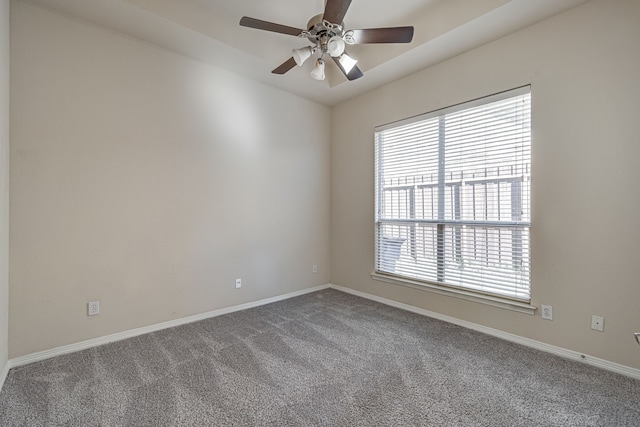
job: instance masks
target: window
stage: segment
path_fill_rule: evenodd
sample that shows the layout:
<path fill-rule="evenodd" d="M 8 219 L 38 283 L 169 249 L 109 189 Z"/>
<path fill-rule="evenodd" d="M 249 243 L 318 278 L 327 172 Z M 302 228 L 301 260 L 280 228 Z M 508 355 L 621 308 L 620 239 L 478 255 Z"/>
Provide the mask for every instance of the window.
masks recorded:
<path fill-rule="evenodd" d="M 375 269 L 378 273 L 418 283 L 457 288 L 525 302 L 530 302 L 530 189 L 531 169 L 530 90 L 528 86 L 376 128 L 375 138 L 376 198 L 376 248 Z"/>

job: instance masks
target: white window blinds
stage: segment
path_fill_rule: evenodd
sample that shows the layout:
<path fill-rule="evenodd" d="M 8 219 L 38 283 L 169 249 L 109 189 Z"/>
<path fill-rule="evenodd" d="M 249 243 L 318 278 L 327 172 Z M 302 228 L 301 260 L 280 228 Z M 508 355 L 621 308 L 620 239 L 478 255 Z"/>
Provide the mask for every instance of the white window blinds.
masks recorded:
<path fill-rule="evenodd" d="M 530 243 L 531 115 L 530 90 L 528 86 L 376 128 L 375 136 L 376 200 L 376 272 L 444 286 L 456 287 L 522 301 L 530 301 Z"/>

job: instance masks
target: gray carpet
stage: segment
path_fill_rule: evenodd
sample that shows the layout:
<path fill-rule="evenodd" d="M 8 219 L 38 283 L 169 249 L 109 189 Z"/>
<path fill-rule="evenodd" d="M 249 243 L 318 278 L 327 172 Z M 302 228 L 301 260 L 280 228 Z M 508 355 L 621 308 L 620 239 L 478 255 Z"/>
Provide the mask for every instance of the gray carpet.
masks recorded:
<path fill-rule="evenodd" d="M 0 426 L 133 426 L 212 425 L 307 426 L 311 425 L 348 426 L 422 425 L 431 426 L 640 426 L 640 381 L 563 359 L 436 320 L 409 313 L 334 290 L 326 290 L 261 307 L 205 320 L 12 369 L 0 395 Z"/>

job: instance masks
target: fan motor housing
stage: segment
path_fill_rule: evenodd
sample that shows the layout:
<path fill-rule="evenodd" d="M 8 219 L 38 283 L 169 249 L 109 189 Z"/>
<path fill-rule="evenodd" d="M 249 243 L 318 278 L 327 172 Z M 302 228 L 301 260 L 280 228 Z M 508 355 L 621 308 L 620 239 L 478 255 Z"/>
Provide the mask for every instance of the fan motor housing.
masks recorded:
<path fill-rule="evenodd" d="M 342 36 L 344 25 L 344 23 L 340 23 L 340 25 L 333 29 L 328 28 L 324 25 L 323 14 L 318 14 L 313 17 L 308 21 L 307 28 L 310 34 L 309 41 L 315 42 L 319 38 L 325 35 L 329 37 L 336 35 Z"/>

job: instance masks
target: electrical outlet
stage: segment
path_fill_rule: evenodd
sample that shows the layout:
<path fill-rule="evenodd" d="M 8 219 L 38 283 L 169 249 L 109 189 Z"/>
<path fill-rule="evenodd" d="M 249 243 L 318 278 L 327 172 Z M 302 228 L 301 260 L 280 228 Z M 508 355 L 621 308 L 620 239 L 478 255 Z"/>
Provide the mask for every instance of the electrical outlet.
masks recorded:
<path fill-rule="evenodd" d="M 591 329 L 592 329 L 603 332 L 604 330 L 604 317 L 594 315 L 592 316 Z"/>
<path fill-rule="evenodd" d="M 541 317 L 544 319 L 549 320 L 553 320 L 553 309 L 551 305 L 541 305 Z"/>
<path fill-rule="evenodd" d="M 314 274 L 318 272 L 318 268 L 317 265 L 313 265 L 312 269 L 312 273 L 314 273 Z"/>
<path fill-rule="evenodd" d="M 235 287 L 236 289 L 241 288 L 242 285 L 240 277 L 239 279 L 238 277 L 235 281 Z"/>
<path fill-rule="evenodd" d="M 93 301 L 88 303 L 88 316 L 99 315 L 100 313 L 99 301 Z"/>

